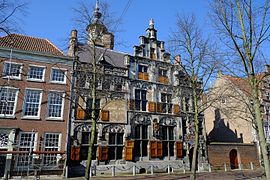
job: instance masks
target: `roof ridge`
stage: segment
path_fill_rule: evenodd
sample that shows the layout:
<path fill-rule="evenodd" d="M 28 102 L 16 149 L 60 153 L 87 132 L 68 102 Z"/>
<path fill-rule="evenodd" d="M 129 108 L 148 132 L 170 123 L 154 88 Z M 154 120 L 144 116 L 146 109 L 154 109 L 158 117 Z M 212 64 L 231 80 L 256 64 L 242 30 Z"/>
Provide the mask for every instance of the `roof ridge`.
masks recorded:
<path fill-rule="evenodd" d="M 47 38 L 43 38 L 37 37 L 21 34 L 15 33 L 11 33 L 13 34 L 10 34 L 0 37 L 0 43 L 1 45 L 12 48 L 24 50 L 28 51 L 39 52 L 47 54 L 47 53 L 59 56 L 65 56 L 64 52 L 62 51 L 48 39 Z M 12 43 L 14 40 L 14 46 L 13 43 Z M 9 43 L 7 44 L 3 44 L 4 43 Z M 3 43 L 1 44 L 1 40 Z"/>

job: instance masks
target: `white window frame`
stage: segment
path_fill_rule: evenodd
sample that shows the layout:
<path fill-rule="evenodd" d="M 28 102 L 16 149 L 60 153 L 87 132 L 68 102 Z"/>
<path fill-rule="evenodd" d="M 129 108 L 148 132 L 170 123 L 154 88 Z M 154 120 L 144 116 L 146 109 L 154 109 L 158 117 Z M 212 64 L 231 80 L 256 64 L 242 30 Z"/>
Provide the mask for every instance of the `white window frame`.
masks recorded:
<path fill-rule="evenodd" d="M 66 81 L 67 77 L 66 79 L 67 73 L 67 69 L 61 68 L 52 67 L 51 69 L 50 80 L 51 83 L 64 84 L 66 84 Z M 53 76 L 53 70 L 59 70 L 64 72 L 64 81 L 58 81 L 52 80 Z"/>
<path fill-rule="evenodd" d="M 46 147 L 48 149 L 53 148 L 57 150 L 55 151 L 60 151 L 61 149 L 61 143 L 62 135 L 61 133 L 53 132 L 45 132 L 44 135 L 44 151 L 46 151 Z M 58 135 L 58 144 L 57 148 L 56 146 L 46 146 L 46 134 Z M 55 158 L 52 156 L 55 156 L 56 160 L 56 164 L 53 166 L 57 166 L 58 162 L 58 161 L 61 157 L 61 155 L 59 154 L 48 154 L 47 156 L 49 156 L 49 158 Z M 45 154 L 44 158 L 46 158 L 46 156 Z"/>
<path fill-rule="evenodd" d="M 27 80 L 30 81 L 44 82 L 45 80 L 45 76 L 46 66 L 44 66 L 34 65 L 30 64 L 28 69 L 29 69 L 27 76 Z M 30 78 L 29 76 L 30 68 L 32 67 L 43 68 L 43 70 L 42 79 Z"/>
<path fill-rule="evenodd" d="M 23 132 L 19 132 L 18 147 L 19 148 L 27 148 L 33 152 L 34 150 L 35 152 L 37 148 L 37 144 L 38 134 L 37 132 L 27 132 L 21 131 Z M 20 145 L 21 139 L 22 134 L 31 134 L 31 137 L 33 134 L 34 138 L 33 136 L 33 141 L 32 146 L 22 146 Z M 31 160 L 30 161 L 30 165 L 22 166 L 18 166 L 18 159 L 23 157 L 19 157 L 21 156 L 24 156 L 29 158 L 29 153 L 25 154 L 21 154 L 17 156 L 16 160 L 15 167 L 20 168 L 29 168 L 33 162 L 33 159 L 36 158 L 33 154 L 33 156 Z M 32 139 L 31 140 L 32 142 Z"/>
<path fill-rule="evenodd" d="M 15 116 L 15 114 L 17 106 L 18 97 L 19 89 L 17 88 L 5 86 L 1 87 L 0 88 L 0 92 L 3 88 L 16 90 L 16 92 L 14 104 L 13 113 L 11 115 L 1 114 L 0 115 L 1 118 L 14 118 Z"/>
<path fill-rule="evenodd" d="M 26 88 L 24 93 L 25 93 L 24 97 L 23 108 L 23 112 L 22 112 L 23 114 L 22 119 L 38 119 L 40 118 L 41 106 L 42 101 L 43 91 L 42 89 L 28 88 Z M 26 92 L 28 91 L 40 91 L 39 107 L 38 112 L 37 114 L 39 115 L 35 116 L 24 115 L 25 111 L 26 101 L 25 103 L 26 99 Z"/>
<path fill-rule="evenodd" d="M 48 95 L 48 99 L 47 114 L 47 118 L 45 119 L 50 120 L 63 120 L 64 108 L 64 103 L 65 93 L 61 91 L 57 91 L 52 90 L 50 91 L 49 91 Z M 51 93 L 57 93 L 62 94 L 62 98 L 61 111 L 61 117 L 49 117 L 49 94 Z"/>
<path fill-rule="evenodd" d="M 17 80 L 21 80 L 21 77 L 23 65 L 22 63 L 13 62 L 7 61 L 4 62 L 3 71 L 3 78 L 7 78 Z M 6 66 L 6 64 L 11 64 L 20 65 L 19 76 L 14 76 L 6 75 L 4 74 Z"/>

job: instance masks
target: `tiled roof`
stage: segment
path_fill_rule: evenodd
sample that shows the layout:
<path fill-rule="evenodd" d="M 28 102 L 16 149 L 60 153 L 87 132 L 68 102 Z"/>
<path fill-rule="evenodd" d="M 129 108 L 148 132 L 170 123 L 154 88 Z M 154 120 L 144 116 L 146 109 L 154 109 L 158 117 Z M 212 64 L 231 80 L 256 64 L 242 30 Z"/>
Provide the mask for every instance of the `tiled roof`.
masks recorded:
<path fill-rule="evenodd" d="M 100 47 L 97 47 L 95 48 L 96 56 L 99 62 L 100 61 L 105 60 L 106 62 L 107 63 L 115 67 L 126 68 L 125 64 L 124 63 L 124 59 L 125 55 L 128 55 L 125 53 L 119 52 L 104 48 Z M 91 57 L 93 57 L 93 50 L 89 45 L 85 45 L 80 47 L 79 48 L 79 53 L 78 55 L 81 62 L 89 62 L 95 60 Z"/>
<path fill-rule="evenodd" d="M 16 34 L 11 34 L 7 36 L 0 37 L 0 47 L 11 48 L 26 51 L 41 53 L 52 55 L 60 56 L 64 56 L 64 53 L 60 50 L 53 44 L 48 40 L 46 39 L 39 38 L 22 35 Z"/>
<path fill-rule="evenodd" d="M 247 95 L 250 96 L 251 96 L 251 88 L 249 84 L 249 82 L 247 78 L 240 78 L 232 76 L 226 75 L 225 76 L 226 78 L 243 92 Z M 256 77 L 257 80 L 260 81 L 261 81 L 262 77 L 263 79 L 263 74 L 257 74 Z"/>

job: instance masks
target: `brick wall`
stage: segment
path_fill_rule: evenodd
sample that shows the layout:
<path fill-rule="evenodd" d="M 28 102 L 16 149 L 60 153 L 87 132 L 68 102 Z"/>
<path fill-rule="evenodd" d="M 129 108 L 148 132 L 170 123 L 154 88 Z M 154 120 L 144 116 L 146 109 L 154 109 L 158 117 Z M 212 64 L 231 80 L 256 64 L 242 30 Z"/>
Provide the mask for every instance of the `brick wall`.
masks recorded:
<path fill-rule="evenodd" d="M 61 147 L 61 151 L 65 149 L 66 137 L 67 121 L 68 123 L 69 105 L 68 94 L 70 94 L 70 85 L 71 69 L 68 65 L 55 62 L 54 63 L 49 60 L 48 59 L 48 63 L 28 60 L 29 59 L 22 60 L 13 58 L 11 62 L 19 63 L 23 64 L 22 72 L 20 80 L 12 80 L 8 81 L 6 78 L 0 77 L 0 86 L 6 85 L 12 87 L 18 88 L 19 90 L 15 113 L 15 118 L 0 118 L 0 128 L 12 128 L 27 132 L 32 132 L 30 131 L 38 132 L 38 140 L 43 137 L 44 133 L 62 133 Z M 26 88 L 38 89 L 42 90 L 42 96 L 39 119 L 23 119 L 22 117 L 24 98 Z M 48 93 L 51 91 L 56 91 L 60 92 L 67 93 L 63 106 L 63 118 L 59 120 L 50 120 L 46 118 L 47 114 L 48 100 Z M 44 82 L 36 82 L 27 80 L 27 74 L 29 69 L 29 65 L 36 65 L 45 67 L 45 75 Z M 58 84 L 50 82 L 52 68 L 59 68 L 67 70 L 67 79 L 65 84 Z M 0 58 L 0 70 L 1 76 L 3 71 L 4 61 L 8 62 L 10 61 L 4 58 Z"/>
<path fill-rule="evenodd" d="M 230 151 L 234 149 L 237 151 L 238 161 L 238 162 L 242 164 L 244 168 L 249 166 L 251 161 L 254 165 L 259 165 L 258 151 L 257 150 L 256 144 L 246 144 L 234 143 L 236 144 L 230 143 L 213 143 L 209 145 L 208 146 L 208 154 L 209 162 L 214 168 L 220 166 L 220 167 L 224 166 L 224 162 L 226 162 L 226 163 L 229 168 L 230 162 Z"/>

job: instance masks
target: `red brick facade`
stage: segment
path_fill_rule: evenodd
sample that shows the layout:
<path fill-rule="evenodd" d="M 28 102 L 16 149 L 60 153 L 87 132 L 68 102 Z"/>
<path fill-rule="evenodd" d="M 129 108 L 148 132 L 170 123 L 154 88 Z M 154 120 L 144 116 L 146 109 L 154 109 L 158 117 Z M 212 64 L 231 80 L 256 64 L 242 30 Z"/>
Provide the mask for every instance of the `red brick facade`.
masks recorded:
<path fill-rule="evenodd" d="M 237 159 L 238 163 L 240 163 L 242 168 L 246 168 L 244 169 L 250 168 L 250 163 L 252 162 L 254 166 L 259 166 L 258 155 L 256 144 L 250 144 L 244 143 L 246 144 L 240 143 L 211 143 L 208 147 L 208 154 L 209 162 L 213 168 L 217 169 L 219 168 L 224 169 L 224 163 L 226 163 L 227 168 L 230 169 L 231 160 L 230 159 L 230 153 L 232 150 L 236 150 L 237 154 Z"/>

